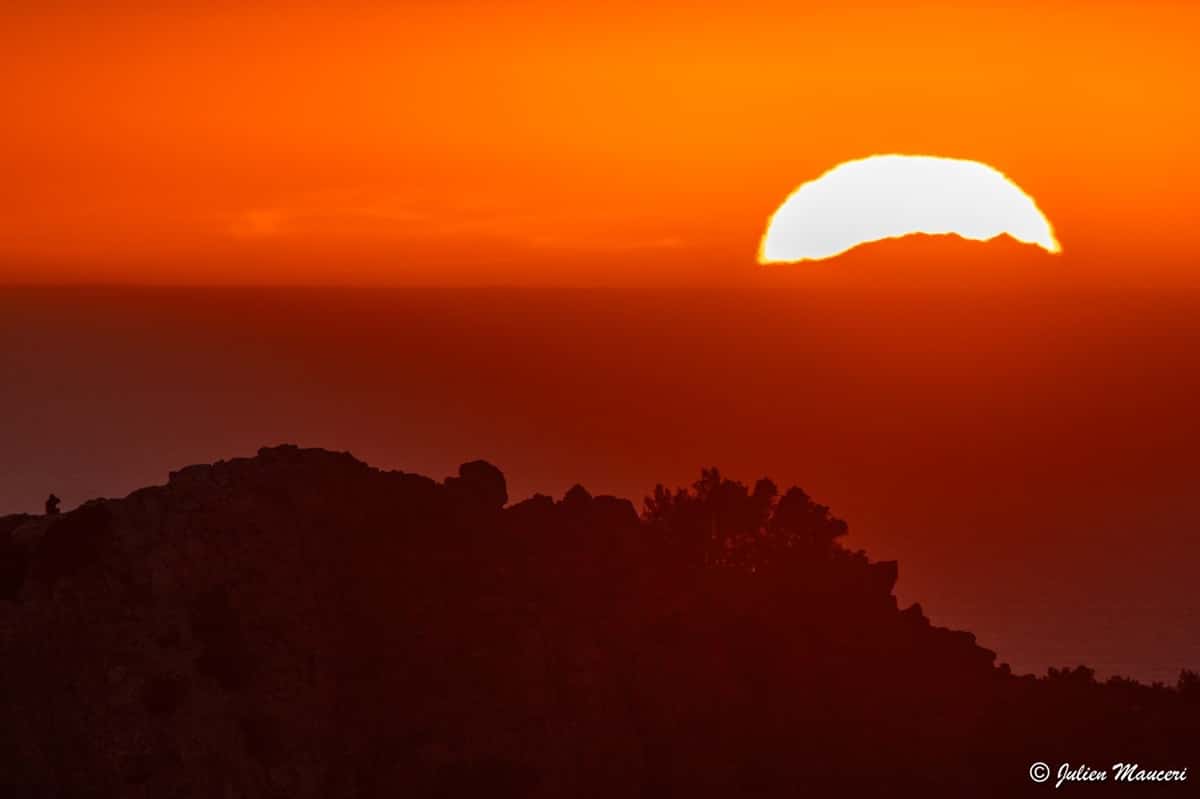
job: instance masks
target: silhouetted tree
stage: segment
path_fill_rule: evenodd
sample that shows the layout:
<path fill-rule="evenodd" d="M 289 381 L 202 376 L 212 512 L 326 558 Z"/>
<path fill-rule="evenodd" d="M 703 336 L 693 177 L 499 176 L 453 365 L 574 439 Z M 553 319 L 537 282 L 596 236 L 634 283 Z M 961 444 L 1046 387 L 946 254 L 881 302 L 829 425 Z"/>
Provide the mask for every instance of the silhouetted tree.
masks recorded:
<path fill-rule="evenodd" d="M 800 488 L 792 487 L 780 499 L 771 520 L 769 529 L 774 546 L 785 549 L 796 549 L 822 555 L 827 554 L 837 539 L 847 534 L 848 528 L 845 522 L 831 516 L 827 506 L 817 504 Z"/>
<path fill-rule="evenodd" d="M 758 480 L 752 492 L 742 483 L 723 478 L 717 468 L 704 469 L 690 491 L 679 489 L 672 493 L 659 484 L 653 494 L 645 499 L 643 517 L 650 526 L 659 530 L 671 540 L 684 543 L 686 550 L 708 565 L 733 565 L 755 570 L 782 558 L 826 559 L 833 550 L 834 542 L 848 531 L 845 522 L 830 515 L 829 508 L 815 503 L 803 490 L 793 486 L 781 498 L 776 484 L 767 478 Z"/>
<path fill-rule="evenodd" d="M 1200 674 L 1195 671 L 1186 669 L 1182 670 L 1177 682 L 1177 690 L 1186 701 L 1193 704 L 1200 704 Z"/>

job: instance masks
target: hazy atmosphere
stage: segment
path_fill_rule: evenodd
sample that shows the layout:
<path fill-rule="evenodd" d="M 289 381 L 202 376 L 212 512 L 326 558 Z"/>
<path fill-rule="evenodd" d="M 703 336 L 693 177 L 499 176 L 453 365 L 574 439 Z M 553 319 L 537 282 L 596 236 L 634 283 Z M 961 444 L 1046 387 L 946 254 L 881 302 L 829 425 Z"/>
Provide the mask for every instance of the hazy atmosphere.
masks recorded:
<path fill-rule="evenodd" d="M 0 436 L 5 454 L 0 511 L 34 511 L 52 490 L 70 507 L 94 496 L 114 496 L 166 480 L 167 471 L 287 441 L 348 451 L 377 465 L 443 476 L 467 459 L 484 457 L 506 469 L 514 499 L 540 492 L 559 496 L 574 483 L 639 501 L 660 481 L 685 485 L 708 464 L 747 481 L 765 475 L 798 483 L 850 523 L 849 545 L 901 563 L 899 595 L 922 604 L 936 622 L 969 628 L 1018 670 L 1086 662 L 1105 672 L 1166 680 L 1200 656 L 1193 563 L 1197 523 L 1194 460 L 1200 433 L 1194 409 L 1200 378 L 1191 366 L 1200 329 L 1200 298 L 1150 291 L 1014 290 L 995 280 L 986 291 L 951 287 L 897 291 L 894 286 L 675 291 L 611 290 L 9 289 L 0 294 L 1 365 L 10 385 L 0 398 Z"/>

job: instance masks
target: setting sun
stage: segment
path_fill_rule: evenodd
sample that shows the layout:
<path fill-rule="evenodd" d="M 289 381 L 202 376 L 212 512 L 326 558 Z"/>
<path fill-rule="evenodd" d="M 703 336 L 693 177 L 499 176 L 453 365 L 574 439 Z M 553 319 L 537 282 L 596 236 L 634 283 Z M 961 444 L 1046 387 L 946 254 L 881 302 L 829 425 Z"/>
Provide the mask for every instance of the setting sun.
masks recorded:
<path fill-rule="evenodd" d="M 1029 196 L 997 169 L 975 161 L 926 156 L 879 155 L 844 163 L 796 190 L 773 215 L 760 245 L 759 262 L 766 263 L 818 260 L 833 257 L 864 243 L 913 234 L 956 234 L 969 240 L 988 240 L 1006 233 L 1021 242 L 1036 245 L 1053 254 L 1062 251 L 1049 222 Z"/>

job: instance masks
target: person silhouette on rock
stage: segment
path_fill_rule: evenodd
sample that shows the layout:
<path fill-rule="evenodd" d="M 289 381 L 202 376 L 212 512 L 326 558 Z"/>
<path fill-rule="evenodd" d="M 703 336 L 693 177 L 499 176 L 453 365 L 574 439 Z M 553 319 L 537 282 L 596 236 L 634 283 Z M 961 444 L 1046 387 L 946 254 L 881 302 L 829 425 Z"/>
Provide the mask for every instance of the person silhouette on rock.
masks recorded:
<path fill-rule="evenodd" d="M 58 515 L 60 512 L 60 507 L 61 500 L 56 495 L 52 493 L 45 502 L 45 509 L 46 515 Z"/>

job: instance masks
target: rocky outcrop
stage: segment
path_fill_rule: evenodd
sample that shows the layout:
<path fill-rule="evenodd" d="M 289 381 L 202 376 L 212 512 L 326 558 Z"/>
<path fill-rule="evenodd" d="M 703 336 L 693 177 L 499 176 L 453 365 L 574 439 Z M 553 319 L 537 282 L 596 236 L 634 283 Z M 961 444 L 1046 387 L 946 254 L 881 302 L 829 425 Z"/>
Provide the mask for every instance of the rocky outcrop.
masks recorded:
<path fill-rule="evenodd" d="M 696 494 L 680 493 L 641 517 L 630 502 L 573 488 L 561 501 L 541 495 L 510 505 L 503 473 L 484 461 L 469 463 L 446 481 L 370 468 L 347 454 L 287 447 L 171 473 L 168 482 L 117 500 L 95 501 L 57 517 L 3 517 L 0 528 L 0 795 L 18 797 L 252 797 L 738 795 L 856 794 L 1007 795 L 1028 785 L 1025 769 L 1072 741 L 1069 758 L 1182 758 L 1180 741 L 1197 740 L 1196 704 L 1165 688 L 1097 684 L 1090 675 L 1015 678 L 968 634 L 933 627 L 917 606 L 899 611 L 892 593 L 898 568 L 841 548 L 844 526 L 801 493 L 791 492 L 787 521 L 770 518 L 772 486 L 751 492 L 712 473 Z"/>

